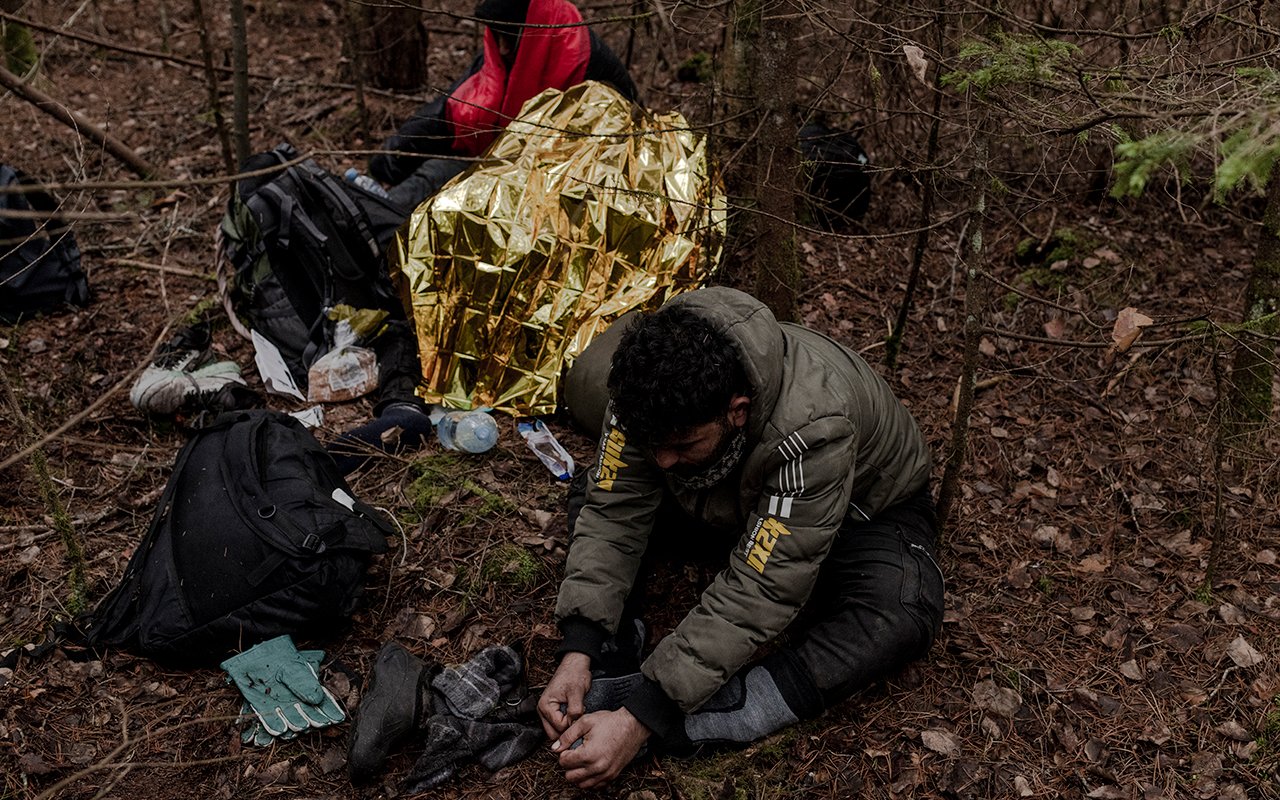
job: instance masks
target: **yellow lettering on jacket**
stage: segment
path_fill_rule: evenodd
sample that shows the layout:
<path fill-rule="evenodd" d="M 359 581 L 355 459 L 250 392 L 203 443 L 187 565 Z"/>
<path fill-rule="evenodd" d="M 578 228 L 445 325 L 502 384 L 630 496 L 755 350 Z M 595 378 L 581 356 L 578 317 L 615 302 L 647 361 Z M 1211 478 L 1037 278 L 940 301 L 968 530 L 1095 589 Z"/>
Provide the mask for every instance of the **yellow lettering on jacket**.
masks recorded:
<path fill-rule="evenodd" d="M 614 481 L 617 477 L 620 470 L 628 466 L 622 459 L 621 455 L 626 442 L 625 435 L 617 428 L 611 428 L 601 448 L 596 480 L 597 486 L 606 491 L 611 491 Z"/>
<path fill-rule="evenodd" d="M 768 518 L 763 520 L 755 535 L 751 549 L 747 557 L 747 563 L 762 574 L 775 545 L 780 536 L 792 534 L 784 525 L 774 518 Z"/>

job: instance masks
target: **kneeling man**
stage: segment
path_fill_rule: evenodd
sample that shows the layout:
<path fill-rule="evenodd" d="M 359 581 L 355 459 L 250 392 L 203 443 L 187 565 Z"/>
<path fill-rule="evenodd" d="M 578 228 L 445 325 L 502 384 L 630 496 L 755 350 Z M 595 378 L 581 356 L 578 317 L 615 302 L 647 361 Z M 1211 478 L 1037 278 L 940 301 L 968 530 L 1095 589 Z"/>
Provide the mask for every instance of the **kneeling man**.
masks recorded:
<path fill-rule="evenodd" d="M 618 325 L 597 339 L 577 361 L 566 382 L 566 401 L 582 422 L 594 416 L 602 432 L 596 463 L 587 472 L 583 496 L 570 498 L 571 546 L 555 612 L 563 637 L 558 666 L 537 707 L 567 779 L 585 788 L 611 781 L 645 747 L 679 751 L 707 743 L 746 743 L 817 713 L 927 653 L 941 622 L 943 585 L 933 554 L 936 526 L 929 489 L 930 451 L 911 415 L 861 357 L 816 331 L 777 321 L 765 305 L 742 292 L 710 287 L 680 295 L 655 312 Z M 609 674 L 606 665 L 636 637 L 634 608 L 647 561 L 721 541 L 723 569 L 678 626 L 659 641 L 634 674 Z"/>

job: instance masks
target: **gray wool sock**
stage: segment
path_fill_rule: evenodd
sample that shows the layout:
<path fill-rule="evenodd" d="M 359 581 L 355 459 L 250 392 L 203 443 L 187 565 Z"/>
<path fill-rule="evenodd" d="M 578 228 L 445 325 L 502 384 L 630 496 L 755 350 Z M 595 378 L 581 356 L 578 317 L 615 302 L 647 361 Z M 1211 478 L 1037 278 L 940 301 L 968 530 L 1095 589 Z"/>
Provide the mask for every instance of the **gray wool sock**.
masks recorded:
<path fill-rule="evenodd" d="M 522 714 L 525 704 L 517 701 L 523 694 L 521 657 L 511 647 L 491 646 L 480 651 L 465 663 L 441 671 L 430 683 L 440 700 L 427 724 L 424 750 L 406 780 L 406 792 L 417 793 L 439 786 L 451 778 L 458 766 L 476 760 L 487 769 L 496 770 L 525 758 L 544 741 L 544 733 L 531 713 Z"/>
<path fill-rule="evenodd" d="M 784 699 L 771 673 L 764 666 L 754 666 L 743 676 L 741 672 L 731 677 L 729 681 L 698 710 L 686 716 L 684 726 L 686 735 L 693 745 L 717 742 L 747 743 L 757 740 L 799 720 Z"/>
<path fill-rule="evenodd" d="M 716 742 L 747 743 L 764 737 L 786 726 L 798 722 L 798 718 L 782 696 L 771 673 L 764 666 L 754 666 L 744 675 L 736 674 L 696 712 L 686 715 L 684 725 L 685 734 L 693 745 Z M 617 710 L 643 681 L 643 675 L 639 672 L 611 678 L 595 677 L 583 701 L 586 713 Z"/>
<path fill-rule="evenodd" d="M 588 691 L 584 698 L 584 706 L 586 713 L 608 710 L 613 711 L 621 708 L 626 699 L 644 680 L 642 673 L 637 672 L 615 677 L 594 677 Z"/>

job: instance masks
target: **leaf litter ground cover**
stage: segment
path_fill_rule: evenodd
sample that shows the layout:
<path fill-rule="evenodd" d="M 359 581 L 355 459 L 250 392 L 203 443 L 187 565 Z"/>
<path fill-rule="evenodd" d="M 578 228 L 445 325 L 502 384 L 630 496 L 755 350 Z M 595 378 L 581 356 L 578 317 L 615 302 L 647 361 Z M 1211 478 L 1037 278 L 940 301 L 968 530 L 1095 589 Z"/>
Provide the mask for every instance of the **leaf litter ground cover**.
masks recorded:
<path fill-rule="evenodd" d="M 1273 431 L 1253 443 L 1261 455 L 1224 475 L 1221 500 L 1231 536 L 1214 591 L 1201 591 L 1218 486 L 1214 455 L 1218 389 L 1211 352 L 1199 342 L 1142 347 L 1167 335 L 1148 331 L 1124 354 L 1050 344 L 1061 339 L 1110 344 L 1111 324 L 1129 306 L 1158 321 L 1236 317 L 1257 234 L 1213 206 L 1188 222 L 1168 204 L 1089 203 L 1066 190 L 1052 209 L 1032 206 L 1021 218 L 995 217 L 986 237 L 995 278 L 990 327 L 1023 335 L 986 337 L 959 512 L 942 557 L 949 588 L 945 627 L 928 660 L 822 716 L 739 752 L 641 762 L 601 795 L 632 797 L 1274 797 L 1280 758 L 1277 531 Z M 42 448 L 52 487 L 84 548 L 90 602 L 113 586 L 149 519 L 184 436 L 130 408 L 121 390 L 155 344 L 192 311 L 214 306 L 213 235 L 226 195 L 220 188 L 194 184 L 179 191 L 111 188 L 67 193 L 74 209 L 119 216 L 77 227 L 96 300 L 89 308 L 0 330 L 0 367 L 14 399 L 0 416 L 6 458 L 106 397 L 93 411 Z M 563 493 L 508 425 L 495 452 L 469 460 L 430 445 L 403 458 L 382 458 L 354 477 L 355 492 L 397 519 L 404 537 L 370 572 L 366 606 L 327 649 L 326 683 L 352 707 L 380 643 L 392 638 L 441 662 L 459 662 L 488 642 L 518 642 L 528 657 L 533 685 L 546 680 L 556 636 L 550 611 L 567 547 Z M 173 671 L 124 653 L 79 663 L 57 652 L 0 674 L 0 797 L 392 797 L 415 755 L 411 747 L 393 757 L 382 783 L 357 791 L 345 780 L 346 725 L 263 750 L 241 747 L 233 720 L 240 700 L 218 670 Z M 205 97 L 197 72 L 64 39 L 45 51 L 49 90 L 121 133 L 138 152 L 176 174 L 207 177 L 220 171 L 217 141 L 193 98 Z M 278 78 L 255 86 L 255 150 L 287 139 L 316 150 L 364 148 L 350 94 L 318 82 L 341 83 L 339 21 L 326 6 L 278 3 L 251 14 L 253 66 Z M 802 232 L 803 320 L 879 363 L 905 280 L 909 238 L 842 238 Z M 49 618 L 68 612 L 67 556 L 29 458 L 5 470 L 0 517 L 0 630 L 5 648 L 41 641 Z M 941 472 L 961 354 L 964 282 L 957 225 L 937 231 L 894 385 L 934 443 Z M 55 122 L 11 95 L 0 98 L 5 156 L 32 173 L 59 180 L 123 180 L 129 177 Z M 573 795 L 546 751 L 494 776 L 470 767 L 438 796 L 531 797 Z M 708 565 L 671 565 L 648 588 L 654 637 L 670 629 L 713 573 Z M 93 7 L 113 40 L 163 50 L 157 5 L 107 2 Z M 919 196 L 892 173 L 883 173 L 866 232 L 913 229 Z M 701 88 L 678 84 L 648 48 L 638 47 L 634 67 L 649 97 L 698 105 Z M 433 36 L 432 82 L 463 68 L 475 38 L 457 24 L 457 33 Z M 1018 261 L 1026 226 L 1037 235 L 1071 229 L 1075 245 L 1037 262 Z M 415 106 L 414 99 L 370 96 L 374 142 Z M 368 417 L 367 401 L 329 407 L 325 438 Z M 250 349 L 223 324 L 216 345 L 252 373 Z M 594 443 L 553 421 L 556 433 L 580 462 L 589 460 Z M 197 56 L 189 22 L 175 22 L 167 46 Z M 28 13 L 59 25 L 71 10 L 48 6 Z M 749 278 L 729 268 L 723 279 L 749 286 Z M 360 158 L 330 155 L 334 170 Z M 1060 308 L 1028 301 L 1026 294 L 1051 298 Z M 606 35 L 621 51 L 626 31 Z M 1061 308 L 1087 310 L 1093 325 Z"/>

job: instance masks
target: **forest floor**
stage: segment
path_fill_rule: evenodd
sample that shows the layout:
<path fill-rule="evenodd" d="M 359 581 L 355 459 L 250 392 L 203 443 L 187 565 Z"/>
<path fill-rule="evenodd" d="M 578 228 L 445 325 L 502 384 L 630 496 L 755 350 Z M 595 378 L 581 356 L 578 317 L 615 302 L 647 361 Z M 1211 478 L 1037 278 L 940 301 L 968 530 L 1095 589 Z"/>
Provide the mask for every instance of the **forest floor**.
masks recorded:
<path fill-rule="evenodd" d="M 1052 205 L 993 217 L 986 239 L 990 270 L 1008 286 L 995 289 L 991 326 L 1023 335 L 986 337 L 959 504 L 941 556 L 948 591 L 944 629 L 928 658 L 837 708 L 744 750 L 640 761 L 598 796 L 644 798 L 934 797 L 1247 798 L 1280 797 L 1280 580 L 1275 431 L 1250 441 L 1255 458 L 1217 467 L 1218 389 L 1212 349 L 1200 338 L 1108 354 L 1112 321 L 1130 305 L 1166 326 L 1147 339 L 1178 339 L 1188 319 L 1236 320 L 1258 230 L 1219 206 L 1181 207 L 1170 197 L 1123 204 L 1065 189 Z M 147 524 L 184 438 L 182 430 L 139 413 L 126 399 L 132 376 L 168 328 L 214 300 L 214 233 L 226 202 L 226 186 L 193 183 L 178 190 L 130 187 L 65 190 L 70 210 L 112 216 L 75 223 L 95 299 L 90 306 L 0 329 L 0 371 L 17 399 L 0 413 L 5 457 L 74 419 L 42 448 L 55 490 L 85 551 L 91 599 L 113 587 Z M 534 686 L 546 681 L 556 638 L 551 611 L 567 548 L 564 493 L 505 422 L 499 447 L 465 460 L 428 443 L 420 452 L 379 459 L 350 478 L 357 495 L 401 520 L 405 537 L 372 565 L 367 605 L 343 635 L 320 644 L 334 661 L 324 678 L 353 707 L 379 645 L 391 638 L 440 663 L 458 663 L 489 642 L 520 642 Z M 412 744 L 396 754 L 375 786 L 352 788 L 345 775 L 346 724 L 263 749 L 241 746 L 234 720 L 241 699 L 216 668 L 179 672 L 122 652 L 77 662 L 56 651 L 0 671 L 0 798 L 393 797 L 416 755 Z M 281 0 L 250 10 L 251 67 L 275 79 L 254 81 L 254 149 L 291 141 L 337 172 L 362 159 L 422 98 L 369 95 L 371 139 L 365 140 L 341 70 L 341 26 L 330 5 Z M 40 32 L 43 90 L 112 131 L 172 175 L 203 179 L 223 172 L 198 69 Z M 855 236 L 802 231 L 802 319 L 883 366 L 884 338 L 901 299 L 913 238 L 919 195 L 891 170 L 878 174 L 872 210 Z M 960 222 L 936 229 L 893 387 L 921 421 L 942 472 L 961 360 L 964 288 Z M 0 510 L 0 650 L 41 641 L 68 601 L 66 554 L 29 458 L 5 470 Z M 64 183 L 131 180 L 131 175 L 50 117 L 12 94 L 0 94 L 0 158 L 36 176 Z M 191 21 L 157 0 L 100 0 L 67 27 L 121 45 L 199 57 Z M 433 796 L 573 797 L 549 750 L 494 775 L 469 766 Z M 693 50 L 655 58 L 640 40 L 633 69 L 651 107 L 701 113 L 707 89 L 677 82 L 673 65 Z M 712 574 L 708 569 L 672 567 L 649 586 L 655 639 L 674 624 Z M 477 41 L 467 21 L 435 18 L 429 80 L 439 86 L 463 68 Z M 328 407 L 322 440 L 369 417 L 370 403 L 364 400 Z M 1205 591 L 1205 572 L 1219 495 L 1227 544 L 1217 580 Z M 215 341 L 255 381 L 250 348 L 224 323 Z M 62 26 L 76 6 L 48 1 L 23 12 L 47 25 Z M 595 443 L 553 420 L 552 427 L 579 462 L 590 459 Z M 1057 244 L 1056 252 L 1019 264 L 1016 244 L 1030 236 Z M 872 128 L 862 138 L 874 159 L 887 134 Z M 622 53 L 625 28 L 604 35 Z M 745 284 L 730 264 L 719 280 Z"/>

